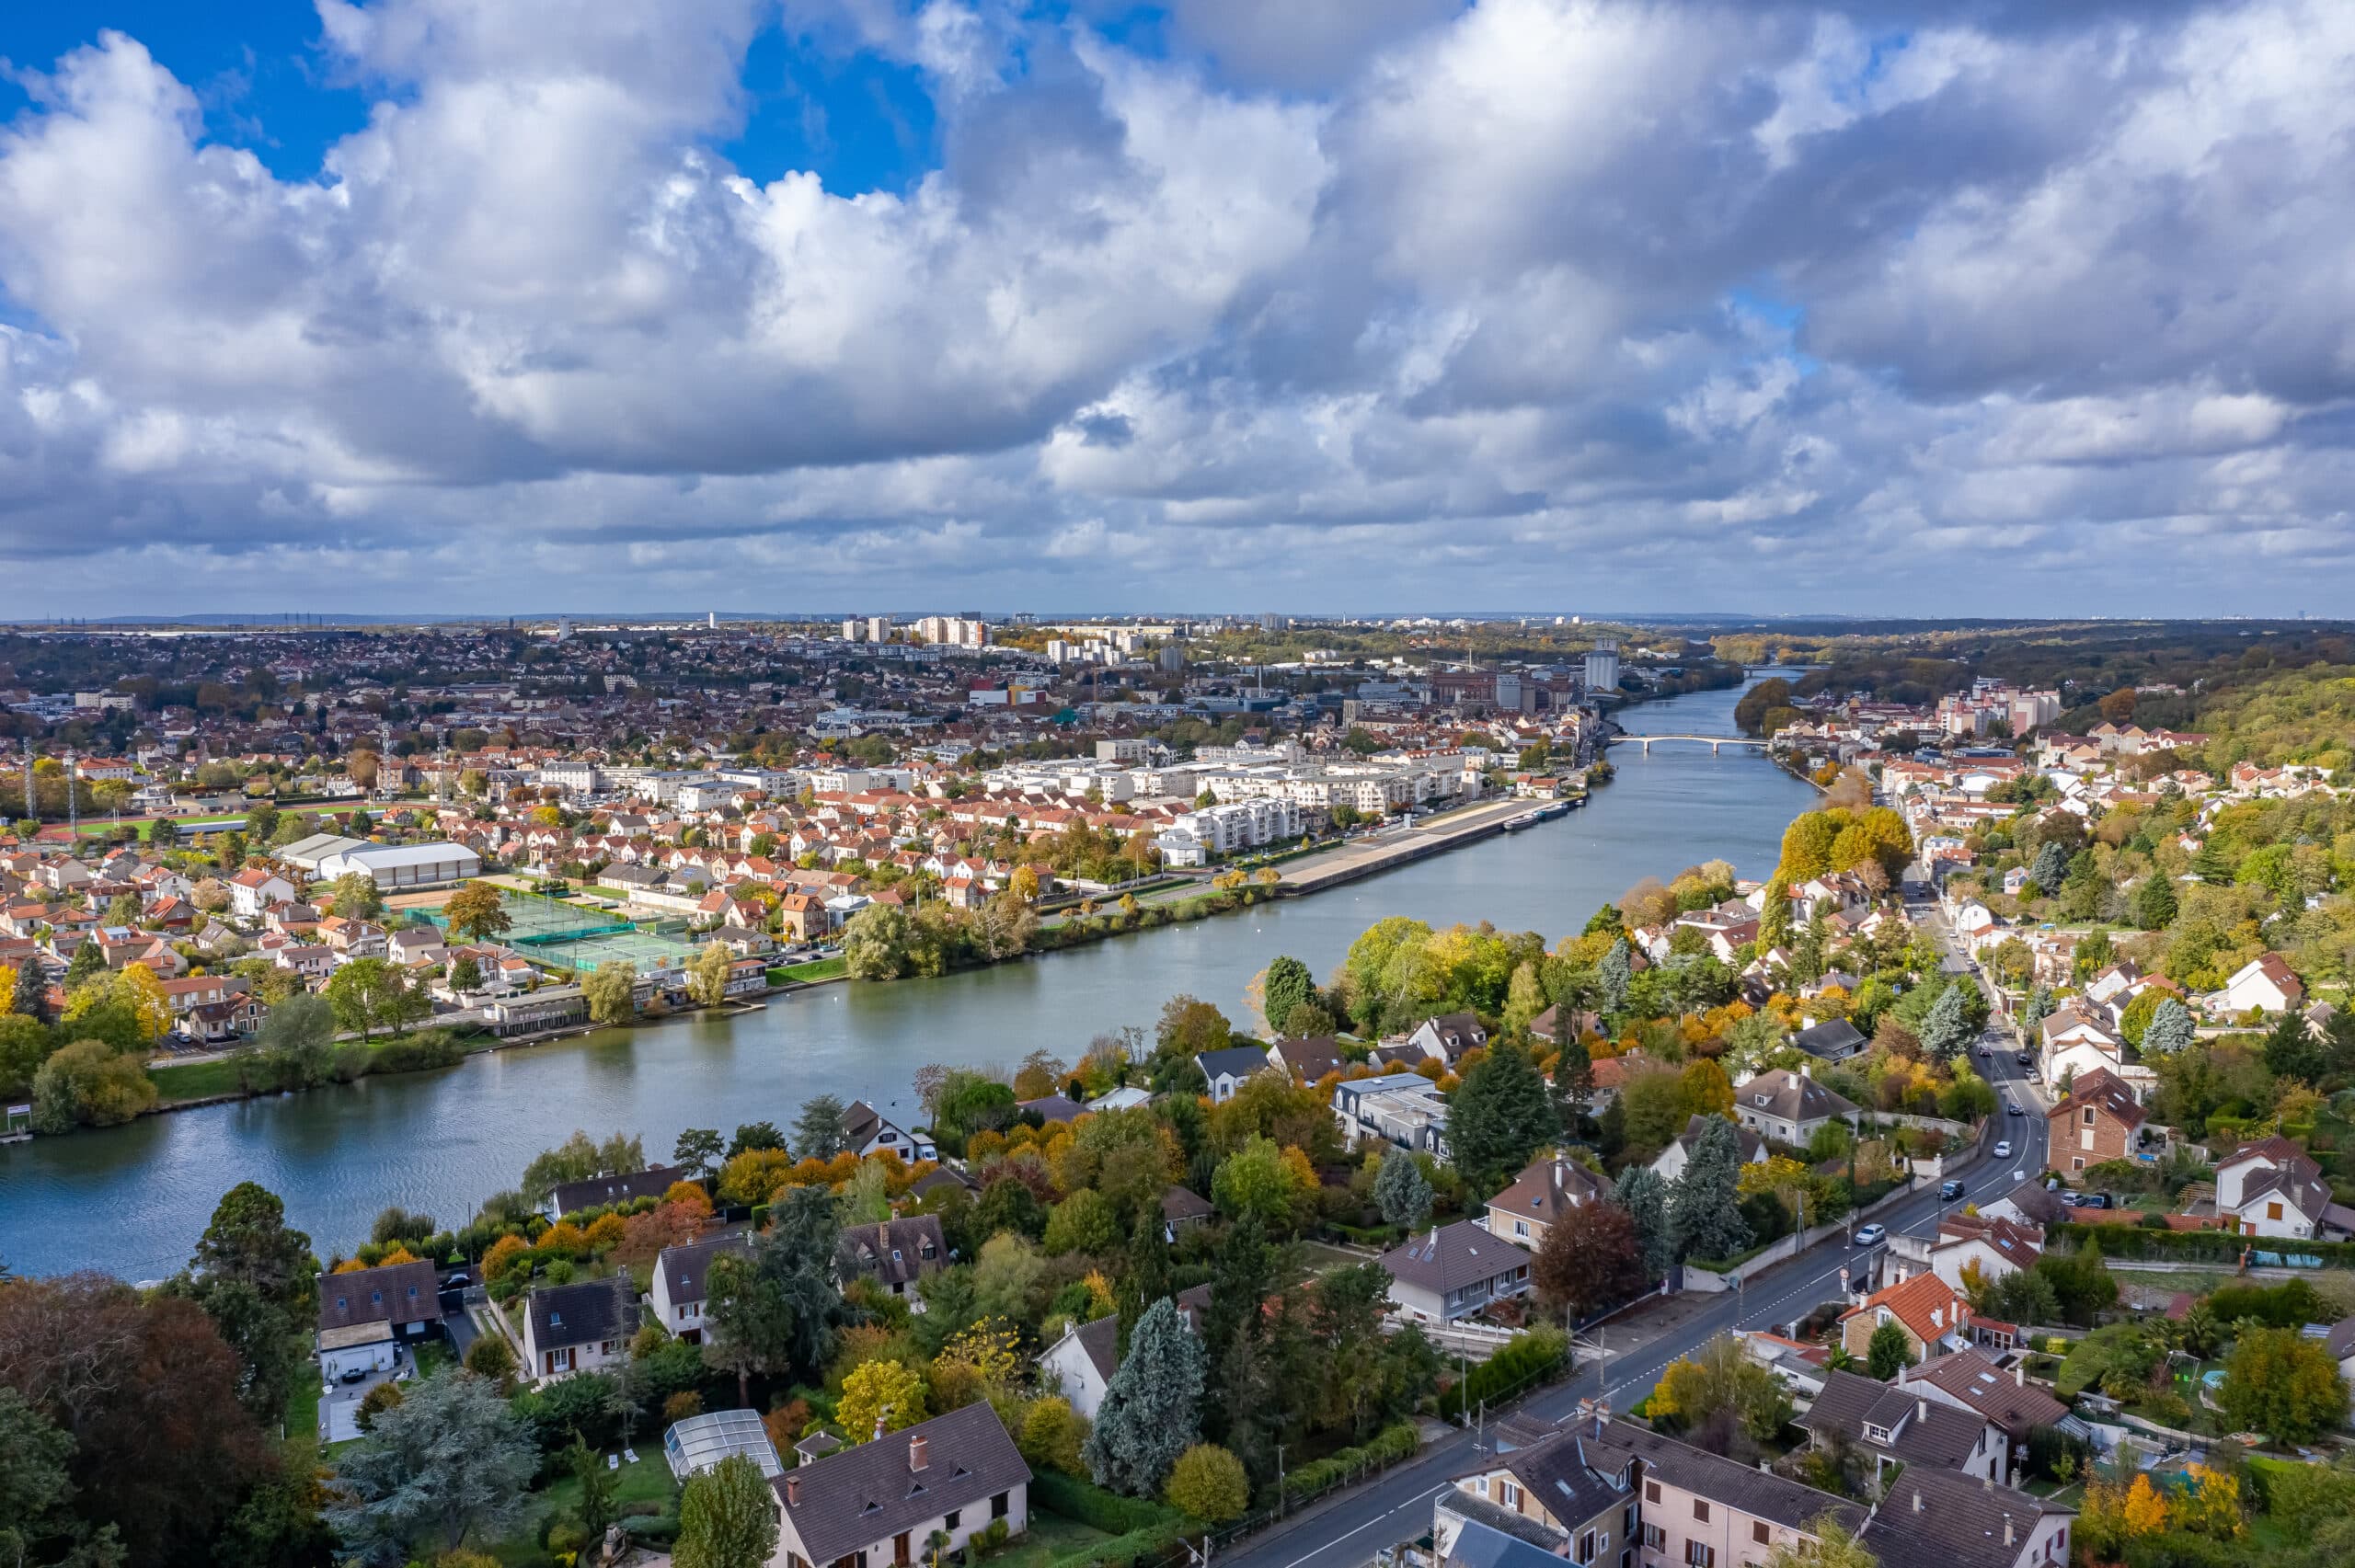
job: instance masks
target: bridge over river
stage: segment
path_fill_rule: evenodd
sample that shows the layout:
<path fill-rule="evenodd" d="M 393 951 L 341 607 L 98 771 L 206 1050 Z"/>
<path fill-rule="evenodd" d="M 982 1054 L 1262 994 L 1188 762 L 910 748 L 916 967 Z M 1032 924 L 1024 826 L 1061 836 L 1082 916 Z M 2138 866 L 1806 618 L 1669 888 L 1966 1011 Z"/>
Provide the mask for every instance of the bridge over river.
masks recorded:
<path fill-rule="evenodd" d="M 1725 744 L 1764 750 L 1768 742 L 1763 739 L 1717 735 L 1689 734 L 1619 734 L 1609 737 L 1609 744 L 1638 743 L 1646 755 L 1655 742 L 1688 742 L 1706 744 L 1716 755 Z"/>

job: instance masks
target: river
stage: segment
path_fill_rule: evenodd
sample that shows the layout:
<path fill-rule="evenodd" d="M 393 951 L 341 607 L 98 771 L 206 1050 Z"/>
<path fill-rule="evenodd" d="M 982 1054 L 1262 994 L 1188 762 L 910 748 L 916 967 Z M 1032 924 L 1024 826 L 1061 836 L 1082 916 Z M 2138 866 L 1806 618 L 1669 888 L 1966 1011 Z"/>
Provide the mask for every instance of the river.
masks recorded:
<path fill-rule="evenodd" d="M 1280 953 L 1303 958 L 1321 978 L 1375 920 L 1401 913 L 1438 925 L 1482 921 L 1560 939 L 1642 877 L 1722 857 L 1751 877 L 1770 871 L 1784 828 L 1814 794 L 1752 750 L 1667 744 L 1614 749 L 1617 778 L 1569 816 L 1317 894 L 940 979 L 819 987 L 734 1018 L 697 1018 L 480 1056 L 450 1069 L 144 1118 L 128 1126 L 0 1147 L 0 1260 L 25 1275 L 92 1267 L 135 1280 L 159 1277 L 181 1266 L 223 1191 L 247 1178 L 276 1191 L 323 1256 L 361 1243 L 376 1211 L 392 1203 L 461 1225 L 488 1193 L 513 1184 L 527 1161 L 573 1130 L 639 1132 L 650 1157 L 665 1157 L 680 1129 L 768 1119 L 787 1126 L 799 1102 L 820 1093 L 868 1099 L 903 1125 L 919 1118 L 909 1081 L 924 1062 L 1011 1064 L 1040 1046 L 1074 1060 L 1096 1034 L 1131 1024 L 1150 1027 L 1167 996 L 1191 992 L 1246 1021 L 1245 985 Z M 1636 705 L 1621 716 L 1629 733 L 1732 735 L 1735 690 Z"/>

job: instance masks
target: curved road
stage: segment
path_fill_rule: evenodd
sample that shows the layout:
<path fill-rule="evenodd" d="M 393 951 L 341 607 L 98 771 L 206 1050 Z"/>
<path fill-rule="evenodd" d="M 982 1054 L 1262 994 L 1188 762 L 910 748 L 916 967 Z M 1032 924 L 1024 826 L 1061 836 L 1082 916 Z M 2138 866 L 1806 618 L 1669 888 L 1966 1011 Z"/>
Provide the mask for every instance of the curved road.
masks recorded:
<path fill-rule="evenodd" d="M 1522 1413 L 1557 1423 L 1575 1415 L 1579 1402 L 1602 1391 L 1614 1410 L 1624 1411 L 1649 1391 L 1671 1362 L 1726 1331 L 1785 1325 L 1839 1295 L 1841 1270 L 1861 1266 L 1878 1248 L 1855 1250 L 1844 1230 L 1832 1230 L 1796 1256 L 1759 1275 L 1753 1288 L 1706 1299 L 1707 1304 L 1648 1339 L 1603 1347 L 1608 1353 L 1568 1380 L 1535 1393 L 1519 1407 Z M 1222 1568 L 1361 1568 L 1378 1550 L 1420 1536 L 1430 1528 L 1432 1499 L 1476 1460 L 1476 1433 L 1461 1430 L 1428 1448 L 1416 1459 L 1320 1501 L 1301 1515 L 1217 1557 Z M 2017 1047 L 2003 1024 L 1992 1021 L 1981 1042 L 1989 1055 L 1974 1060 L 1993 1083 L 2001 1101 L 2018 1104 L 2022 1115 L 2009 1116 L 2002 1105 L 1983 1128 L 1979 1148 L 1947 1166 L 1966 1185 L 1960 1199 L 1942 1202 L 1931 1182 L 1877 1217 L 1894 1234 L 1930 1235 L 1947 1212 L 1975 1201 L 1991 1201 L 2045 1170 L 2045 1099 L 2013 1059 Z M 1960 954 L 1936 906 L 1922 904 L 1908 910 L 1949 953 Z M 2007 1141 L 2013 1152 L 2001 1160 L 1992 1150 Z M 1976 981 L 1993 1000 L 1993 989 L 1982 975 Z"/>

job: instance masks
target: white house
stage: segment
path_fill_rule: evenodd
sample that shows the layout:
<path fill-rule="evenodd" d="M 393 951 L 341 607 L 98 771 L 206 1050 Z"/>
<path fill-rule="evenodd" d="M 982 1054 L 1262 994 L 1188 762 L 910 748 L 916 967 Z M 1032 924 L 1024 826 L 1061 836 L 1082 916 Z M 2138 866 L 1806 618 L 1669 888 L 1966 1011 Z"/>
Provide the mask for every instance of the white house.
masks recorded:
<path fill-rule="evenodd" d="M 928 1139 L 914 1138 L 884 1117 L 871 1104 L 862 1100 L 853 1102 L 844 1112 L 844 1126 L 848 1147 L 862 1158 L 886 1151 L 893 1152 L 908 1163 L 937 1159 L 936 1147 Z"/>
<path fill-rule="evenodd" d="M 2301 1005 L 2305 995 L 2302 982 L 2277 954 L 2268 953 L 2248 963 L 2232 976 L 2223 990 L 2211 1000 L 2216 1010 L 2238 1014 L 2254 1009 L 2273 1015 Z"/>
<path fill-rule="evenodd" d="M 396 1345 L 414 1343 L 442 1333 L 437 1276 L 431 1262 L 416 1261 L 321 1276 L 318 1283 L 319 1312 L 316 1346 L 322 1377 L 330 1384 L 350 1370 L 387 1371 L 394 1368 Z"/>
<path fill-rule="evenodd" d="M 268 909 L 276 904 L 293 902 L 299 892 L 290 881 L 265 868 L 255 867 L 240 871 L 228 879 L 227 887 L 233 911 L 242 918 L 257 919 Z"/>
<path fill-rule="evenodd" d="M 1208 1085 L 1208 1091 L 1213 1104 L 1222 1104 L 1232 1098 L 1243 1082 L 1255 1074 L 1268 1070 L 1270 1064 L 1268 1050 L 1259 1047 L 1235 1047 L 1199 1054 L 1196 1059 Z"/>
<path fill-rule="evenodd" d="M 627 1358 L 629 1342 L 638 1323 L 638 1299 L 626 1275 L 533 1289 L 523 1315 L 524 1371 L 534 1386 Z"/>
<path fill-rule="evenodd" d="M 2295 1144 L 2277 1135 L 2240 1147 L 2215 1166 L 2216 1201 L 2218 1215 L 2234 1219 L 2243 1234 L 2286 1239 L 2316 1239 L 2327 1232 L 2355 1231 L 2355 1212 L 2332 1201 L 2330 1186 L 2317 1164 Z"/>
<path fill-rule="evenodd" d="M 1684 1131 L 1655 1158 L 1650 1168 L 1667 1182 L 1675 1182 L 1688 1165 L 1692 1150 L 1711 1118 L 1696 1114 L 1689 1116 Z M 1743 1163 L 1764 1163 L 1771 1157 L 1763 1138 L 1748 1126 L 1736 1127 Z"/>
<path fill-rule="evenodd" d="M 749 1236 L 740 1233 L 662 1248 L 659 1253 L 646 1299 L 657 1320 L 672 1336 L 687 1344 L 700 1344 L 706 1327 L 709 1269 L 713 1260 L 725 1253 L 749 1254 Z"/>
<path fill-rule="evenodd" d="M 1740 1126 L 1761 1136 L 1793 1145 L 1804 1145 L 1823 1127 L 1837 1119 L 1854 1124 L 1860 1108 L 1813 1079 L 1811 1064 L 1804 1064 L 1798 1074 L 1782 1068 L 1756 1075 L 1743 1082 L 1735 1092 L 1735 1114 Z"/>

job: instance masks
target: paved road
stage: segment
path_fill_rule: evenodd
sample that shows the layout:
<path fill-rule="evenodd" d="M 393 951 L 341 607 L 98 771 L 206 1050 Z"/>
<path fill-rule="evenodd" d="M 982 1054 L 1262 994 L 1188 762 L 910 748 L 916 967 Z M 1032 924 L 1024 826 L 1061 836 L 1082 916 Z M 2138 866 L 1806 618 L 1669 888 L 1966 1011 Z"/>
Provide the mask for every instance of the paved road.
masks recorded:
<path fill-rule="evenodd" d="M 1876 1249 L 1856 1250 L 1839 1229 L 1787 1262 L 1764 1272 L 1742 1292 L 1711 1297 L 1683 1296 L 1661 1321 L 1635 1323 L 1627 1333 L 1641 1336 L 1627 1344 L 1607 1331 L 1600 1337 L 1604 1357 L 1526 1402 L 1522 1410 L 1549 1421 L 1565 1420 L 1601 1389 L 1615 1410 L 1624 1411 L 1650 1391 L 1670 1363 L 1725 1331 L 1781 1326 L 1839 1297 L 1842 1269 L 1861 1267 Z M 1461 1431 L 1429 1448 L 1417 1459 L 1320 1504 L 1301 1518 L 1259 1535 L 1218 1560 L 1222 1568 L 1350 1568 L 1368 1562 L 1377 1550 L 1416 1538 L 1430 1528 L 1432 1501 L 1453 1478 L 1476 1463 L 1476 1434 Z M 1951 1204 L 1938 1199 L 1936 1183 L 1923 1183 L 1914 1194 L 1877 1217 L 1894 1234 L 1930 1235 L 1946 1213 L 1967 1203 L 1993 1201 L 2019 1181 L 2034 1180 L 2045 1167 L 2043 1101 L 2014 1059 L 2009 1034 L 1997 1024 L 1982 1039 L 1990 1054 L 1974 1061 L 1993 1082 L 2000 1098 L 2017 1101 L 2024 1114 L 2009 1116 L 1999 1107 L 1976 1150 L 1947 1167 L 1967 1185 L 1964 1196 Z M 1953 943 L 1942 921 L 1917 910 L 1944 946 Z M 2013 1155 L 1998 1161 L 1991 1150 L 2005 1140 Z"/>

